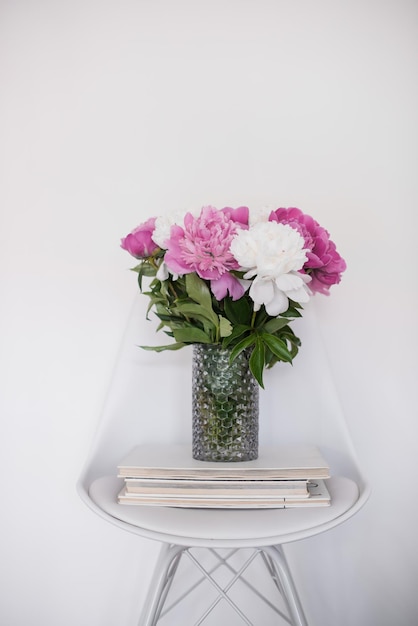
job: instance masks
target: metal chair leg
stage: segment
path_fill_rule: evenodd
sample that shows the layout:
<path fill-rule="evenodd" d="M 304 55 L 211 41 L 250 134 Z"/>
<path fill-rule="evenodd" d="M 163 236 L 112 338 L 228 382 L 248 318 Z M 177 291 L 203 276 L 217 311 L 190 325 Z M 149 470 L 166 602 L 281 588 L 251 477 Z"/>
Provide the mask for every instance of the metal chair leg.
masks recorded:
<path fill-rule="evenodd" d="M 203 575 L 197 584 L 206 579 L 218 590 L 218 595 L 194 626 L 200 625 L 222 598 L 226 600 L 246 624 L 251 625 L 251 623 L 234 602 L 227 596 L 229 590 L 237 580 L 241 580 L 292 626 L 308 626 L 286 559 L 281 546 L 270 546 L 254 549 L 253 553 L 239 570 L 235 570 L 226 562 L 234 551 L 225 558 L 219 557 L 220 561 L 234 574 L 226 588 L 220 587 L 211 575 L 217 568 L 217 565 L 210 571 L 205 570 L 191 553 L 190 548 L 173 544 L 163 544 L 154 572 L 139 624 L 139 626 L 156 626 L 159 619 L 181 557 L 185 553 Z M 250 585 L 242 575 L 252 561 L 259 553 L 267 569 L 280 594 L 285 602 L 289 617 L 288 618 L 264 596 Z M 187 594 L 183 594 L 173 605 L 165 610 L 164 614 L 179 602 Z M 209 551 L 216 553 L 213 549 Z"/>
<path fill-rule="evenodd" d="M 161 550 L 159 556 L 145 602 L 144 608 L 140 619 L 139 626 L 156 626 L 167 595 L 174 577 L 180 558 L 186 547 L 169 544 L 162 544 Z"/>
<path fill-rule="evenodd" d="M 290 571 L 281 546 L 270 546 L 261 548 L 261 551 L 268 555 L 274 568 L 275 575 L 277 576 L 277 580 L 273 577 L 286 603 L 292 622 L 292 626 L 308 626 Z"/>

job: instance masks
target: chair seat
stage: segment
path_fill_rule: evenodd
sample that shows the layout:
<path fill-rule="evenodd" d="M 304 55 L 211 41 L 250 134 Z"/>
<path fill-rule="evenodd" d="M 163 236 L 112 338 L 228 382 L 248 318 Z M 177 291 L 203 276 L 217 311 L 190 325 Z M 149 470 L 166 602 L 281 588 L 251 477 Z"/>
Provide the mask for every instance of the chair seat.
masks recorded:
<path fill-rule="evenodd" d="M 331 505 L 326 507 L 242 510 L 208 509 L 192 509 L 118 504 L 117 495 L 123 486 L 123 479 L 112 476 L 105 476 L 97 479 L 90 485 L 88 503 L 98 514 L 124 529 L 139 535 L 164 542 L 187 546 L 216 547 L 261 547 L 285 543 L 317 534 L 339 524 L 354 513 L 354 509 L 360 508 L 359 491 L 356 482 L 344 477 L 333 477 L 327 480 L 327 487 L 331 496 Z"/>

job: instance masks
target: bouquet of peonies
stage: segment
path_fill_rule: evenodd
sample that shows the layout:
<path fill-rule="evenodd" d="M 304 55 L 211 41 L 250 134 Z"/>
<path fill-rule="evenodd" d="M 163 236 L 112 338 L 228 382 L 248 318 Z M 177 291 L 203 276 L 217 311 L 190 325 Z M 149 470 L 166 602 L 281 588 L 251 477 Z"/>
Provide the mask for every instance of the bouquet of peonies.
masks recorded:
<path fill-rule="evenodd" d="M 152 307 L 160 322 L 158 329 L 163 329 L 175 342 L 168 345 L 143 348 L 157 351 L 178 349 L 194 343 L 218 344 L 230 349 L 230 361 L 245 349 L 251 349 L 250 368 L 258 383 L 263 387 L 263 370 L 279 361 L 292 362 L 298 351 L 300 341 L 289 326 L 290 321 L 301 316 L 302 305 L 315 293 L 328 294 L 331 286 L 339 282 L 346 265 L 326 231 L 314 219 L 297 208 L 279 208 L 268 213 L 252 214 L 247 207 L 217 209 L 207 205 L 197 213 L 178 213 L 150 219 L 122 239 L 121 246 L 140 262 L 134 269 L 142 293 L 143 276 L 152 278 L 148 290 L 144 292 L 150 299 L 149 312 Z"/>

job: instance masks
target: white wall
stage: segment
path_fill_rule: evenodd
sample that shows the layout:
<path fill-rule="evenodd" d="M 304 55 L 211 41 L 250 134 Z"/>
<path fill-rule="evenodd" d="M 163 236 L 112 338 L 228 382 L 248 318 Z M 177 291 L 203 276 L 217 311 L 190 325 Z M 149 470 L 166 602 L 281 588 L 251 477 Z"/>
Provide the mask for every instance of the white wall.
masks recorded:
<path fill-rule="evenodd" d="M 418 616 L 415 476 L 417 471 L 416 262 L 417 205 L 418 5 L 413 0 L 289 1 L 75 0 L 69 2 L 6 0 L 0 4 L 1 144 L 0 317 L 1 496 L 0 623 L 9 626 L 40 623 L 46 626 L 135 626 L 158 546 L 115 529 L 89 512 L 75 493 L 75 485 L 101 414 L 117 351 L 136 291 L 128 255 L 119 249 L 119 239 L 146 217 L 179 207 L 270 204 L 299 206 L 328 228 L 349 265 L 342 284 L 320 303 L 321 321 L 341 400 L 361 462 L 375 489 L 368 506 L 348 524 L 313 540 L 292 546 L 305 605 L 313 626 L 336 624 L 343 626 L 413 626 Z M 146 391 L 157 400 L 163 380 Z M 305 558 L 323 548 L 322 562 Z M 321 597 L 309 587 L 309 573 L 313 576 Z M 161 417 L 165 433 L 177 427 Z M 144 333 L 150 343 L 155 335 L 144 323 Z"/>

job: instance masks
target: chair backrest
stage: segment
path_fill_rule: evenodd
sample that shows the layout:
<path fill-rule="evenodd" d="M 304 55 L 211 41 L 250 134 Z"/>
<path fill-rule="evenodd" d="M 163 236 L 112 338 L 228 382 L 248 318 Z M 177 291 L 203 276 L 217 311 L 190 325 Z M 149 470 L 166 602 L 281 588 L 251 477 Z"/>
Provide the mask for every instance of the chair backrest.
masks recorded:
<path fill-rule="evenodd" d="M 146 320 L 147 299 L 139 293 L 135 298 L 117 357 L 102 413 L 99 419 L 90 450 L 79 479 L 78 488 L 81 493 L 86 492 L 92 481 L 103 475 L 116 474 L 117 464 L 126 453 L 139 442 L 158 442 L 187 441 L 188 425 L 187 405 L 191 388 L 191 372 L 189 373 L 190 348 L 175 352 L 155 353 L 140 349 L 140 345 L 157 345 L 164 335 L 155 335 L 155 326 Z"/>
<path fill-rule="evenodd" d="M 79 494 L 89 503 L 88 488 L 92 481 L 103 475 L 116 474 L 117 464 L 137 443 L 191 443 L 191 347 L 176 351 L 157 353 L 142 350 L 139 345 L 164 343 L 164 333 L 155 334 L 156 325 L 146 321 L 147 298 L 139 293 L 134 302 L 115 368 L 111 384 L 93 443 L 78 483 Z M 265 387 L 260 396 L 260 444 L 275 443 L 314 443 L 320 447 L 334 475 L 344 475 L 355 480 L 360 490 L 359 508 L 368 496 L 369 490 L 359 465 L 348 431 L 344 415 L 335 386 L 316 318 L 315 302 L 305 308 L 304 317 L 292 324 L 296 334 L 302 338 L 302 347 L 292 366 L 280 363 L 265 374 Z"/>

